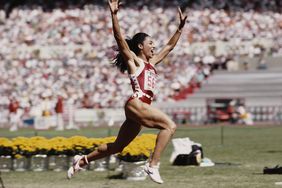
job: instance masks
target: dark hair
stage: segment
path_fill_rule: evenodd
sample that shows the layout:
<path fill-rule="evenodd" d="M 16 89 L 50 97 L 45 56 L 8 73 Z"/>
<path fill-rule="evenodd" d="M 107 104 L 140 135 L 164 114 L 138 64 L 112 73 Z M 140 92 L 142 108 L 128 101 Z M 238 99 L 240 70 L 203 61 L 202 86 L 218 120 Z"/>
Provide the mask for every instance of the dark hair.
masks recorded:
<path fill-rule="evenodd" d="M 133 51 L 137 56 L 140 52 L 140 47 L 139 49 L 138 45 L 143 43 L 146 37 L 150 36 L 149 35 L 145 33 L 137 33 L 131 38 L 133 39 L 126 39 L 126 41 L 131 51 Z M 119 52 L 114 59 L 113 65 L 115 66 L 123 73 L 128 69 L 127 65 L 123 58 L 122 54 Z"/>

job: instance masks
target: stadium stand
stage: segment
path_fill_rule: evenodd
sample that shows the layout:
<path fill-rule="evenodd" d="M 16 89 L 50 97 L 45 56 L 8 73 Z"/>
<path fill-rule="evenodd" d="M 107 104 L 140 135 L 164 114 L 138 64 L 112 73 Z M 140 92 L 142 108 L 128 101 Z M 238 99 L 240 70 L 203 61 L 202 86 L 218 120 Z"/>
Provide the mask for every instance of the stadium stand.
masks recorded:
<path fill-rule="evenodd" d="M 221 97 L 226 95 L 246 98 L 247 105 L 281 105 L 281 80 L 282 32 L 281 0 L 236 0 L 232 1 L 220 0 L 190 1 L 191 0 L 171 1 L 159 0 L 157 1 L 124 1 L 128 6 L 120 12 L 122 29 L 129 37 L 141 30 L 149 33 L 157 41 L 161 41 L 155 45 L 160 47 L 174 30 L 176 9 L 175 5 L 182 5 L 188 15 L 189 24 L 185 29 L 182 37 L 174 51 L 158 69 L 161 81 L 157 94 L 156 105 L 170 111 L 172 115 L 176 113 L 181 114 L 193 113 L 192 119 L 201 119 L 205 114 L 205 100 L 209 97 Z M 1 96 L 0 101 L 1 121 L 7 121 L 8 113 L 7 107 L 11 96 L 18 99 L 22 116 L 39 116 L 43 101 L 49 100 L 51 112 L 58 94 L 64 96 L 66 103 L 71 103 L 76 109 L 83 108 L 84 96 L 88 95 L 92 108 L 120 108 L 131 93 L 127 76 L 121 74 L 109 64 L 116 53 L 113 49 L 114 39 L 112 35 L 110 22 L 105 1 L 89 0 L 78 1 L 72 0 L 60 0 L 56 1 L 46 0 L 30 0 L 22 1 L 15 0 L 0 2 L 0 45 L 6 47 L 0 49 L 0 85 Z M 124 83 L 128 83 L 128 87 L 124 87 Z M 138 27 L 132 23 L 139 23 Z M 223 79 L 227 83 L 220 83 Z"/>

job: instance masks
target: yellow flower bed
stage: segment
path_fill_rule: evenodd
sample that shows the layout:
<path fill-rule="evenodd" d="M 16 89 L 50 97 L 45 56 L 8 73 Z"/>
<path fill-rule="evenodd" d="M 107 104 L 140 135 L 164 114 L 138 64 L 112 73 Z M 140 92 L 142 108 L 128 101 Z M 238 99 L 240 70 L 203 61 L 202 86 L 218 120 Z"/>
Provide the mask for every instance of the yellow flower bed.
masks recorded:
<path fill-rule="evenodd" d="M 153 151 L 154 147 L 155 147 L 156 135 L 150 134 L 145 134 L 143 135 L 138 137 L 133 140 L 135 141 L 132 142 L 120 153 L 119 158 L 125 161 L 133 162 L 142 160 L 146 160 L 150 155 Z"/>
<path fill-rule="evenodd" d="M 23 137 L 18 137 L 11 139 L 0 137 L 0 155 L 10 155 L 15 157 L 20 155 L 27 156 L 38 154 L 56 155 L 63 154 L 69 155 L 82 154 L 86 154 L 94 150 L 98 146 L 102 144 L 113 142 L 117 138 L 113 136 L 112 137 L 98 138 L 89 138 L 82 136 L 74 136 L 69 138 L 61 137 L 56 137 L 49 139 L 44 137 L 36 136 L 31 138 Z M 143 135 L 136 137 L 119 155 L 122 159 L 126 160 L 126 158 L 139 157 L 139 160 L 144 159 L 149 157 L 151 153 L 155 146 L 156 135 L 148 134 L 143 134 Z"/>

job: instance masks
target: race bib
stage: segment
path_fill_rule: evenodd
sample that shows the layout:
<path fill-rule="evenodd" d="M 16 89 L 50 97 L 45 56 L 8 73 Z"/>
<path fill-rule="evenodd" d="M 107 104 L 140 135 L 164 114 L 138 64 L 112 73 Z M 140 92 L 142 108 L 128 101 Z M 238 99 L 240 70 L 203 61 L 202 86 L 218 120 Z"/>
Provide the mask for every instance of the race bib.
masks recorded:
<path fill-rule="evenodd" d="M 156 83 L 157 76 L 153 70 L 145 70 L 145 78 L 144 89 L 146 90 L 150 90 L 154 92 Z"/>

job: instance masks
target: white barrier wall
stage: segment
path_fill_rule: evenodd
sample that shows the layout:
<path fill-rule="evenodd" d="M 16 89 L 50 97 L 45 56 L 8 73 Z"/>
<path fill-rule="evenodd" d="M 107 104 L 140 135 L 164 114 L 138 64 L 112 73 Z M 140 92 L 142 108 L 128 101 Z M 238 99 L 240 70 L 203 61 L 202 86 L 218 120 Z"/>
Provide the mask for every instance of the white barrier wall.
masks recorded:
<path fill-rule="evenodd" d="M 107 122 L 112 121 L 116 123 L 119 123 L 124 121 L 125 120 L 125 116 L 124 111 L 122 108 L 118 108 L 114 109 L 76 109 L 74 112 L 74 121 L 78 123 L 82 123 L 91 122 L 95 123 L 100 122 Z"/>
<path fill-rule="evenodd" d="M 124 109 L 119 108 L 117 109 L 76 109 L 64 112 L 64 128 L 69 129 L 74 129 L 78 128 L 83 125 L 100 126 L 104 126 L 121 125 L 125 118 Z M 177 124 L 187 124 L 201 125 L 207 122 L 207 114 L 206 107 L 184 107 L 180 108 L 161 108 L 164 112 L 168 114 Z M 263 122 L 282 123 L 282 106 L 248 106 L 247 111 L 251 113 L 253 118 L 253 122 Z M 40 130 L 44 130 L 57 127 L 56 122 L 56 114 L 46 117 L 31 117 L 27 119 L 23 119 L 21 124 L 25 124 L 25 126 L 32 126 L 36 129 Z M 33 120 L 33 123 L 22 123 L 27 120 Z M 5 125 L 9 125 L 9 122 L 5 122 L 4 125 L 2 122 L 1 126 Z"/>

